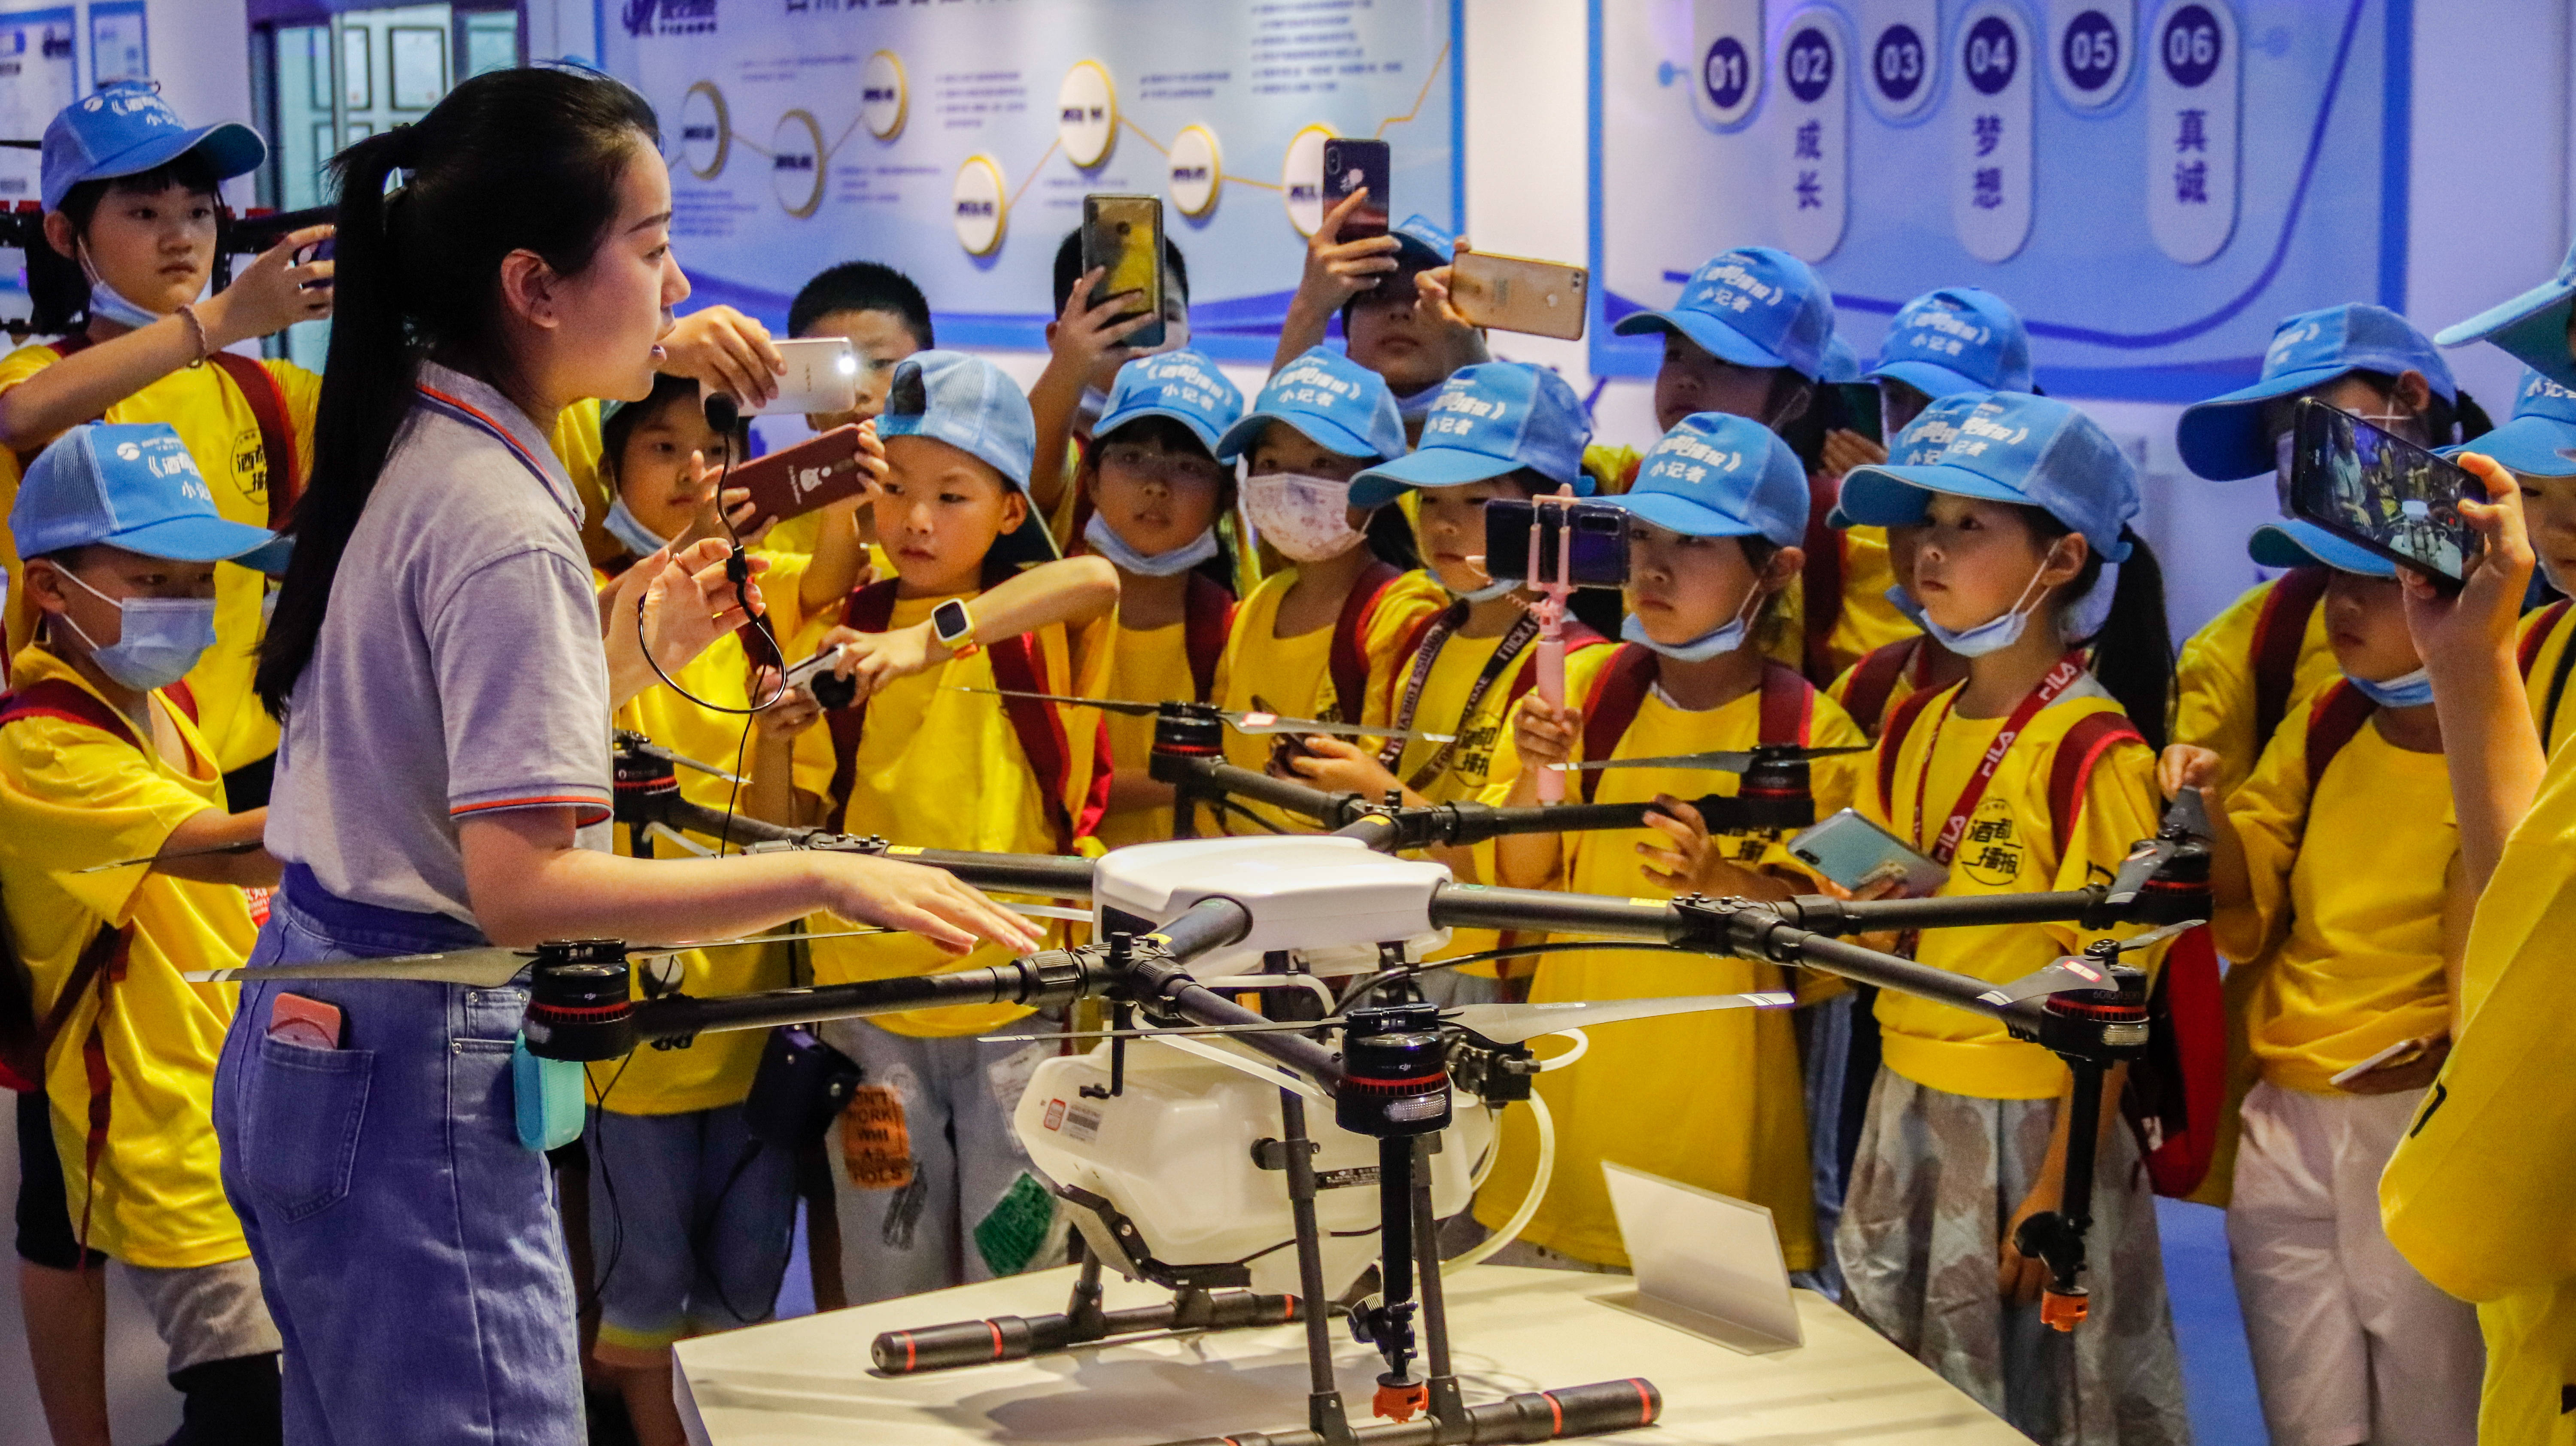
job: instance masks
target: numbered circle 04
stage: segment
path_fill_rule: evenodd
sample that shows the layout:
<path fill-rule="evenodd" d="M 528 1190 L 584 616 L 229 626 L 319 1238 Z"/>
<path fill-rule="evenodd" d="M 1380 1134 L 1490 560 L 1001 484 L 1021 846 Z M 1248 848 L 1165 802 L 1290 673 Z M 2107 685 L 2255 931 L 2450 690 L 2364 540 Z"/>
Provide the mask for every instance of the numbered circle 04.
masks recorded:
<path fill-rule="evenodd" d="M 1911 26 L 1897 22 L 1880 31 L 1873 47 L 1871 79 L 1879 94 L 1891 108 L 1907 108 L 1922 90 L 1927 70 L 1927 54 L 1923 40 Z"/>
<path fill-rule="evenodd" d="M 729 154 L 731 136 L 728 111 L 721 91 L 709 80 L 693 83 L 684 96 L 679 132 L 681 161 L 698 180 L 714 179 L 723 169 Z"/>
<path fill-rule="evenodd" d="M 1215 134 L 1205 126 L 1192 124 L 1177 134 L 1168 154 L 1168 190 L 1175 208 L 1192 219 L 1205 217 L 1214 209 L 1223 184 L 1221 151 Z"/>
<path fill-rule="evenodd" d="M 1006 222 L 1006 189 L 1000 164 L 988 155 L 976 154 L 961 164 L 952 184 L 952 223 L 958 243 L 970 254 L 980 256 L 991 255 L 1001 244 Z"/>
<path fill-rule="evenodd" d="M 818 209 L 826 182 L 827 163 L 817 121 L 809 112 L 796 108 L 781 117 L 771 143 L 773 191 L 779 204 L 789 215 L 800 218 L 811 216 Z"/>
<path fill-rule="evenodd" d="M 1831 41 L 1818 27 L 1803 27 L 1791 37 L 1783 51 L 1783 63 L 1787 85 L 1795 98 L 1802 103 L 1813 103 L 1824 95 L 1834 80 L 1835 50 Z"/>
<path fill-rule="evenodd" d="M 2112 19 L 2101 11 L 2088 9 L 2074 16 L 2065 27 L 2060 45 L 2060 58 L 2068 85 L 2088 98 L 2104 94 L 2120 76 L 2123 59 L 2120 33 Z"/>
<path fill-rule="evenodd" d="M 2003 18 L 1990 14 L 1979 19 L 1970 29 L 1961 53 L 1969 81 L 1980 94 L 1994 95 L 2012 83 L 2020 62 L 2014 30 Z"/>
<path fill-rule="evenodd" d="M 875 139 L 886 142 L 895 139 L 904 128 L 908 107 L 907 81 L 899 58 L 890 51 L 880 50 L 873 53 L 861 68 L 861 122 Z"/>
<path fill-rule="evenodd" d="M 1702 59 L 1701 82 L 1704 93 L 1712 109 L 1720 113 L 1730 112 L 1743 103 L 1751 82 L 1752 70 L 1749 57 L 1743 45 L 1736 37 L 1729 35 L 1716 38 Z"/>
<path fill-rule="evenodd" d="M 1107 160 L 1114 145 L 1118 121 L 1114 85 L 1106 69 L 1096 61 L 1083 60 L 1070 67 L 1061 84 L 1058 99 L 1058 136 L 1068 157 L 1078 169 L 1095 169 Z"/>
<path fill-rule="evenodd" d="M 2195 88 L 2207 82 L 2216 71 L 2223 57 L 2224 41 L 2218 21 L 2202 4 L 2185 4 L 2172 12 L 2164 24 L 2160 40 L 2160 60 L 2172 81 L 2183 89 Z"/>

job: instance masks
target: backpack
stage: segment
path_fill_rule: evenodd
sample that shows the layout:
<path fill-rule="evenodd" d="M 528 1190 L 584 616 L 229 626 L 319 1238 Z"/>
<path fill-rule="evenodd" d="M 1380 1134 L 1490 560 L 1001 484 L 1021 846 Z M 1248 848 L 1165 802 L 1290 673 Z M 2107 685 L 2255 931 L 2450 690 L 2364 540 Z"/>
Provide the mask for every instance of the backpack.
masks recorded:
<path fill-rule="evenodd" d="M 2156 1195 L 2180 1198 L 2198 1188 L 2216 1156 L 2228 1109 L 2228 1022 L 2221 971 L 2205 926 L 2175 939 L 2149 991 L 2150 1038 L 2146 1054 L 2130 1064 L 2120 1106 Z M 2096 764 L 2116 748 L 2146 742 L 2124 713 L 2093 713 L 2075 723 L 2060 740 L 2050 763 L 2048 798 L 2053 842 L 2061 858 L 2076 829 Z M 1881 799 L 1892 797 L 1897 756 L 1912 725 L 1938 693 L 1916 693 L 1900 705 L 1881 740 L 1877 758 Z"/>
<path fill-rule="evenodd" d="M 1921 634 L 1888 643 L 1870 652 L 1852 666 L 1850 684 L 1845 690 L 1842 706 L 1860 728 L 1874 738 L 1883 721 L 1896 685 L 1911 671 L 1917 672 L 1917 692 L 1921 691 L 1920 669 L 1925 656 Z"/>
<path fill-rule="evenodd" d="M 1381 559 L 1373 559 L 1348 591 L 1333 628 L 1327 669 L 1335 691 L 1334 715 L 1319 721 L 1359 722 L 1365 708 L 1370 669 L 1365 643 L 1367 630 L 1386 593 L 1402 576 L 1399 570 Z"/>
<path fill-rule="evenodd" d="M 2259 757 L 2287 716 L 2308 626 L 2323 598 L 2332 571 L 2322 565 L 2308 564 L 2292 568 L 2276 580 L 2260 606 L 2251 638 L 2250 655 L 2255 692 L 2255 756 Z"/>
<path fill-rule="evenodd" d="M 1622 643 L 1608 664 L 1596 676 L 1584 703 L 1583 756 L 1586 760 L 1608 760 L 1634 720 L 1656 676 L 1656 657 L 1650 649 L 1636 643 Z M 1760 690 L 1758 743 L 1804 745 L 1809 739 L 1816 691 L 1812 683 L 1784 664 L 1765 658 Z M 1583 802 L 1594 802 L 1602 771 L 1583 770 L 1578 774 Z"/>

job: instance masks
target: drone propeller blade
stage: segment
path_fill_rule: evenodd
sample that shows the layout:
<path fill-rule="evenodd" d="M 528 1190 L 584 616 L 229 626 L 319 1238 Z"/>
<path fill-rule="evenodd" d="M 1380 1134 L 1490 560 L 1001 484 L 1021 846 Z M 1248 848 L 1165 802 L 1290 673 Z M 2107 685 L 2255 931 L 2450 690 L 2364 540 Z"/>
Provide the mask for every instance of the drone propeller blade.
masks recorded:
<path fill-rule="evenodd" d="M 2106 973 L 2082 959 L 2066 957 L 2003 986 L 1984 992 L 1978 998 L 1991 1004 L 2006 1005 L 2039 996 L 2107 988 L 2111 980 Z"/>
<path fill-rule="evenodd" d="M 252 853 L 262 848 L 265 842 L 260 839 L 245 839 L 223 844 L 124 859 L 90 866 L 74 871 L 80 875 L 94 874 L 132 866 L 157 864 L 178 859 Z"/>
<path fill-rule="evenodd" d="M 1413 740 L 1445 743 L 1454 741 L 1453 734 L 1328 722 L 1304 718 L 1286 717 L 1268 712 L 1222 713 L 1230 726 L 1247 735 L 1260 736 L 1283 734 L 1319 734 L 1337 736 Z"/>
<path fill-rule="evenodd" d="M 1315 1084 L 1278 1063 L 1207 1040 L 1183 1036 L 1178 1038 L 1162 1038 L 1157 1041 L 1170 1047 L 1236 1070 L 1273 1086 L 1294 1090 L 1318 1101 L 1327 1101 L 1329 1097 Z"/>
<path fill-rule="evenodd" d="M 2195 919 L 2175 922 L 2119 942 L 2116 951 L 2124 954 L 2150 948 L 2206 924 L 2206 920 Z"/>
<path fill-rule="evenodd" d="M 2207 811 L 2205 791 L 2199 787 L 2182 789 L 2169 804 L 2165 814 L 2165 822 L 2178 824 L 2194 838 L 2207 843 L 2215 838 Z"/>
<path fill-rule="evenodd" d="M 1587 1003 L 1493 1004 L 1470 1005 L 1442 1011 L 1442 1019 L 1499 1044 L 1517 1043 L 1548 1034 L 1613 1022 L 1676 1014 L 1749 1007 L 1787 1007 L 1795 998 L 1788 993 L 1768 992 L 1744 994 L 1672 997 Z"/>
<path fill-rule="evenodd" d="M 1611 769 L 1655 767 L 1715 771 L 1742 774 L 1761 762 L 1805 762 L 1871 750 L 1869 745 L 1817 748 L 1773 748 L 1756 751 L 1715 751 L 1691 754 L 1640 758 L 1622 758 L 1550 765 L 1555 771 L 1589 771 Z"/>
<path fill-rule="evenodd" d="M 388 980 L 458 984 L 482 988 L 499 988 L 514 979 L 534 958 L 534 951 L 490 947 L 389 958 L 236 967 L 184 972 L 180 977 L 195 984 L 259 980 Z"/>
<path fill-rule="evenodd" d="M 959 686 L 949 690 L 1002 697 L 1012 697 L 1099 709 L 1125 716 L 1146 717 L 1159 713 L 1161 704 L 1122 700 L 1089 698 L 1077 696 L 1004 689 L 976 688 Z"/>
<path fill-rule="evenodd" d="M 735 785 L 748 785 L 748 779 L 727 770 L 666 749 L 656 748 L 657 753 L 676 765 L 688 768 Z"/>

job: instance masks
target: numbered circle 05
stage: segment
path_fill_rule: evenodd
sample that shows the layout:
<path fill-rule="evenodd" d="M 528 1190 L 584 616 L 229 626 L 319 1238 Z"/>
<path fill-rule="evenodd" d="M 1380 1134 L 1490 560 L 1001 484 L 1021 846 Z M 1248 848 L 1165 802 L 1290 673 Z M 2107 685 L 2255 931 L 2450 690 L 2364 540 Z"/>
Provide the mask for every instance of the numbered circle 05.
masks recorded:
<path fill-rule="evenodd" d="M 1000 164 L 987 155 L 971 155 L 959 168 L 952 185 L 952 219 L 955 235 L 961 247 L 974 256 L 990 255 L 1001 245 L 1006 219 L 1006 190 Z"/>
<path fill-rule="evenodd" d="M 1970 29 L 1962 53 L 1965 69 L 1970 82 L 1980 94 L 1994 95 L 2012 83 L 2020 62 L 2014 30 L 2004 19 L 1990 14 L 1979 19 Z"/>
<path fill-rule="evenodd" d="M 1834 79 L 1835 51 L 1831 41 L 1820 29 L 1811 26 L 1800 29 L 1788 42 L 1782 55 L 1787 84 L 1793 96 L 1802 103 L 1813 103 L 1825 94 Z"/>
<path fill-rule="evenodd" d="M 818 209 L 826 183 L 827 164 L 817 121 L 809 112 L 796 108 L 781 117 L 771 144 L 774 195 L 787 214 L 800 218 L 811 216 Z"/>
<path fill-rule="evenodd" d="M 2224 40 L 2217 19 L 2201 4 L 2186 4 L 2173 11 L 2166 21 L 2160 39 L 2160 59 L 2173 83 L 2184 89 L 2195 88 L 2207 82 L 2216 71 L 2223 57 Z"/>
<path fill-rule="evenodd" d="M 2067 83 L 2088 97 L 2103 92 L 2119 75 L 2122 61 L 2120 36 L 2116 24 L 2101 11 L 2087 9 L 2067 23 L 2061 42 L 2061 58 Z"/>
<path fill-rule="evenodd" d="M 1881 97 L 1892 107 L 1904 107 L 1914 100 L 1924 83 L 1927 57 L 1923 40 L 1911 26 L 1900 23 L 1887 26 L 1879 35 L 1872 50 L 1872 81 Z"/>

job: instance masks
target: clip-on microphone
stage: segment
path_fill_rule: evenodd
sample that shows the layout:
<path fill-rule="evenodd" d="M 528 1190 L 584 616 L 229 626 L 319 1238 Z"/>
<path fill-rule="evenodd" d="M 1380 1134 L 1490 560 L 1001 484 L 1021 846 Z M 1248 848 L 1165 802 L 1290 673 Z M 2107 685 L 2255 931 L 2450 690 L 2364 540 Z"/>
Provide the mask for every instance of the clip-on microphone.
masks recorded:
<path fill-rule="evenodd" d="M 750 576 L 747 554 L 724 509 L 722 495 L 734 461 L 733 439 L 743 424 L 738 402 L 726 392 L 709 392 L 703 402 L 704 418 L 712 430 L 725 440 L 724 459 L 720 473 L 716 502 L 718 518 L 727 531 L 730 549 L 726 564 L 726 575 L 753 628 L 765 639 L 774 658 L 783 671 L 786 665 L 782 649 L 764 612 L 753 612 L 746 595 Z"/>

